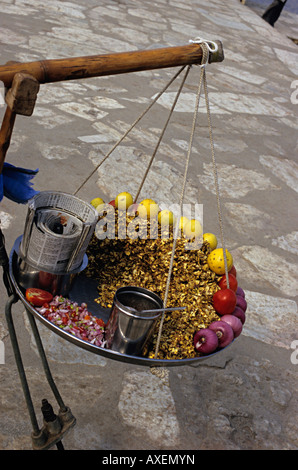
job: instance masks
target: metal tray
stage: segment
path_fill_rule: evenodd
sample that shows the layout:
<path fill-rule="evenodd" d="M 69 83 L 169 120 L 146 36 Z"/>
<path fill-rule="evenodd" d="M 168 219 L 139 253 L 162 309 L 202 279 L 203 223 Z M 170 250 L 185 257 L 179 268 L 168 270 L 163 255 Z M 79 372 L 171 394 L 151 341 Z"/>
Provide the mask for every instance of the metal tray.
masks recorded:
<path fill-rule="evenodd" d="M 141 356 L 134 356 L 120 353 L 116 351 L 94 345 L 86 341 L 82 340 L 63 330 L 45 318 L 36 310 L 32 306 L 25 298 L 25 290 L 16 282 L 17 266 L 17 243 L 19 240 L 18 238 L 10 254 L 9 261 L 10 276 L 15 289 L 21 301 L 27 310 L 46 326 L 56 334 L 79 347 L 95 354 L 103 356 L 113 360 L 144 366 L 157 367 L 182 366 L 191 365 L 195 363 L 201 362 L 221 352 L 220 349 L 209 355 L 192 358 L 164 360 L 158 359 L 152 359 Z M 102 318 L 105 323 L 109 318 L 110 310 L 102 307 L 93 300 L 97 297 L 97 282 L 85 276 L 83 272 L 76 277 L 73 283 L 69 296 L 70 299 L 79 303 L 86 302 L 89 310 L 95 317 Z"/>

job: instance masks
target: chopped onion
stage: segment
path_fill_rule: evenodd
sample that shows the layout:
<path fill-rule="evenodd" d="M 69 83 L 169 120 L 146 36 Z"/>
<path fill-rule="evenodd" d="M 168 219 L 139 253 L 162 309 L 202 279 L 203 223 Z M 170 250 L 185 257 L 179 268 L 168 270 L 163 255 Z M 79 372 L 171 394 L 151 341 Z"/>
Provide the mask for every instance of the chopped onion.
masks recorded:
<path fill-rule="evenodd" d="M 234 338 L 234 333 L 232 327 L 227 323 L 221 320 L 213 322 L 209 325 L 209 329 L 215 332 L 218 338 L 218 343 L 220 348 L 224 348 L 232 342 Z"/>
<path fill-rule="evenodd" d="M 83 302 L 80 306 L 77 302 L 72 302 L 71 300 L 57 295 L 50 303 L 39 308 L 36 308 L 37 311 L 54 324 L 64 330 L 80 339 L 84 340 L 101 347 L 105 347 L 104 332 L 104 323 L 90 313 L 87 308 L 87 304 Z"/>
<path fill-rule="evenodd" d="M 230 315 L 225 315 L 221 317 L 221 321 L 223 321 L 229 324 L 233 330 L 234 334 L 234 338 L 236 338 L 241 334 L 243 326 L 241 320 L 237 317 L 233 315 L 229 314 Z"/>
<path fill-rule="evenodd" d="M 212 331 L 207 328 L 203 329 L 201 329 L 196 332 L 194 336 L 194 345 L 197 352 L 204 354 L 209 354 L 215 351 L 218 346 L 218 338 L 215 332 Z"/>

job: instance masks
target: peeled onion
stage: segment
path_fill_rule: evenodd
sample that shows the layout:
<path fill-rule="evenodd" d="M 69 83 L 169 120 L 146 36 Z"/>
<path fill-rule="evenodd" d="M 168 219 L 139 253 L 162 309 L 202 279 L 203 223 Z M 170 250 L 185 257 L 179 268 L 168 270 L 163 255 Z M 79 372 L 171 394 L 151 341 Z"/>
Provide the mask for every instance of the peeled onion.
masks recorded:
<path fill-rule="evenodd" d="M 209 329 L 215 332 L 218 338 L 218 343 L 220 348 L 224 348 L 232 342 L 234 338 L 234 333 L 232 327 L 227 323 L 221 320 L 213 322 L 209 325 Z"/>
<path fill-rule="evenodd" d="M 236 295 L 236 306 L 238 306 L 245 312 L 247 308 L 247 303 L 245 299 L 243 299 L 245 298 L 239 295 Z"/>
<path fill-rule="evenodd" d="M 236 291 L 236 295 L 243 296 L 241 297 L 245 298 L 245 293 L 243 289 L 239 286 L 238 286 Z"/>
<path fill-rule="evenodd" d="M 246 320 L 246 316 L 244 311 L 238 306 L 236 306 L 236 307 L 232 313 L 230 314 L 240 319 L 242 326 L 244 324 Z"/>
<path fill-rule="evenodd" d="M 203 354 L 209 354 L 215 351 L 215 350 L 218 346 L 219 341 L 218 340 L 217 334 L 213 331 L 207 328 L 203 329 L 201 329 L 196 332 L 194 336 L 194 346 L 196 350 L 197 351 Z"/>
<path fill-rule="evenodd" d="M 231 315 L 225 315 L 221 317 L 221 321 L 223 321 L 230 325 L 233 330 L 234 334 L 234 338 L 236 338 L 241 334 L 243 326 L 241 320 L 237 317 L 233 315 L 229 314 Z"/>

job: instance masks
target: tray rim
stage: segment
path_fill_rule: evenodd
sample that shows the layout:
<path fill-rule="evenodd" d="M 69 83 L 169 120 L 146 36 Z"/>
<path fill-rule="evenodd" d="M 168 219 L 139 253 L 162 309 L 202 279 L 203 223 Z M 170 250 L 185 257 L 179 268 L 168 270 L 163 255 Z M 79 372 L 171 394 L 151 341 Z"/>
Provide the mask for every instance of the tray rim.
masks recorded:
<path fill-rule="evenodd" d="M 227 348 L 219 349 L 208 355 L 193 357 L 195 358 L 173 359 L 159 359 L 123 354 L 117 351 L 94 345 L 87 341 L 83 340 L 60 328 L 48 320 L 41 314 L 27 301 L 21 288 L 18 284 L 15 278 L 13 269 L 14 259 L 17 255 L 17 242 L 21 239 L 18 237 L 15 241 L 9 257 L 9 274 L 17 294 L 19 298 L 27 310 L 36 318 L 48 328 L 62 338 L 75 345 L 83 349 L 100 356 L 103 356 L 109 359 L 142 366 L 157 367 L 187 366 L 196 363 L 202 362 L 213 357 Z"/>

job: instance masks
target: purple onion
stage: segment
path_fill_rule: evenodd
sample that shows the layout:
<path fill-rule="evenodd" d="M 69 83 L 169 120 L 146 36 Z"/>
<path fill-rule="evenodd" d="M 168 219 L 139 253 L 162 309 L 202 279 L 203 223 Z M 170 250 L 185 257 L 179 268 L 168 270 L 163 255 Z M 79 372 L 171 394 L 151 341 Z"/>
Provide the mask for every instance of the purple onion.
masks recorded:
<path fill-rule="evenodd" d="M 232 342 L 234 338 L 234 333 L 232 327 L 227 323 L 221 320 L 213 322 L 209 325 L 209 329 L 215 332 L 218 338 L 218 343 L 220 348 L 224 348 Z"/>
<path fill-rule="evenodd" d="M 242 326 L 244 324 L 246 320 L 246 316 L 244 311 L 238 306 L 236 306 L 236 307 L 232 313 L 230 314 L 240 319 Z"/>
<path fill-rule="evenodd" d="M 215 332 L 206 328 L 205 329 L 201 329 L 196 332 L 194 336 L 194 345 L 197 352 L 204 354 L 209 354 L 213 352 L 218 346 L 218 338 Z"/>
<path fill-rule="evenodd" d="M 239 286 L 238 285 L 236 292 L 236 296 L 238 296 L 238 295 L 244 298 L 245 298 L 245 293 L 243 289 Z"/>
<path fill-rule="evenodd" d="M 233 330 L 234 336 L 234 338 L 236 338 L 241 334 L 243 326 L 241 320 L 237 317 L 233 315 L 229 314 L 221 317 L 221 321 L 223 321 L 230 325 Z"/>
<path fill-rule="evenodd" d="M 244 312 L 244 314 L 247 308 L 247 303 L 246 301 L 242 296 L 236 295 L 236 306 L 239 306 Z"/>

